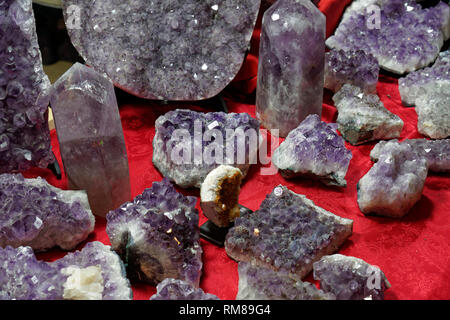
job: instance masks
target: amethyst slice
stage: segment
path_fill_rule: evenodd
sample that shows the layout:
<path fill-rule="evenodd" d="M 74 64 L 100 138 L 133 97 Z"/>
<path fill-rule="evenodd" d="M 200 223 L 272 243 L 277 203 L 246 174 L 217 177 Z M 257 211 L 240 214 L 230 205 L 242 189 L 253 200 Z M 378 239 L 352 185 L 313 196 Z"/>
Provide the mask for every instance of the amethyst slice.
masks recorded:
<path fill-rule="evenodd" d="M 14 172 L 26 170 L 32 167 L 46 168 L 49 164 L 55 161 L 51 148 L 47 114 L 49 98 L 48 93 L 50 82 L 43 70 L 41 55 L 39 49 L 31 0 L 7 0 L 0 3 L 0 173 Z"/>
<path fill-rule="evenodd" d="M 328 124 L 321 121 L 319 115 L 310 115 L 295 129 L 291 131 L 287 137 L 274 152 L 272 159 L 274 164 L 285 178 L 289 178 L 301 176 L 318 179 L 328 185 L 346 186 L 346 182 L 345 178 L 352 155 L 351 151 L 346 149 L 344 139 L 336 133 L 336 128 L 335 124 Z"/>
<path fill-rule="evenodd" d="M 202 264 L 201 258 L 202 252 L 199 242 L 198 212 L 195 207 L 197 199 L 193 197 L 186 197 L 176 191 L 172 184 L 166 178 L 161 182 L 154 182 L 152 186 L 139 195 L 131 202 L 125 203 L 117 209 L 108 213 L 106 231 L 110 239 L 113 248 L 122 258 L 127 266 L 128 275 L 133 280 L 146 282 L 156 285 L 166 278 L 173 278 L 186 281 L 198 287 L 200 279 Z"/>
<path fill-rule="evenodd" d="M 71 250 L 86 238 L 94 229 L 95 220 L 90 210 L 85 191 L 66 191 L 53 187 L 41 178 L 33 179 L 24 179 L 21 174 L 1 174 L 0 179 L 0 247 L 10 246 L 14 247 L 25 246 L 30 246 L 36 251 L 44 251 L 57 246 L 65 250 Z"/>
<path fill-rule="evenodd" d="M 157 285 L 157 293 L 150 297 L 150 300 L 220 300 L 217 296 L 210 294 L 206 293 L 201 289 L 194 286 L 190 283 L 180 280 L 167 278 Z"/>

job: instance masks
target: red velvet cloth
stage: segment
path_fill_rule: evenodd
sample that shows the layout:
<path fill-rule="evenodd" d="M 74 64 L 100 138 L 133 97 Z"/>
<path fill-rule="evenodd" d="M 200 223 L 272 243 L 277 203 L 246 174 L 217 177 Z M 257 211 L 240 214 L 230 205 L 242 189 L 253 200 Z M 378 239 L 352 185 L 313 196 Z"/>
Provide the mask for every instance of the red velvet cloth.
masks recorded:
<path fill-rule="evenodd" d="M 306 195 L 318 205 L 340 216 L 354 220 L 353 234 L 340 249 L 339 253 L 357 257 L 378 266 L 384 271 L 392 286 L 386 293 L 386 299 L 450 299 L 450 190 L 449 175 L 429 173 L 421 199 L 413 208 L 407 216 L 402 219 L 367 217 L 360 212 L 357 203 L 356 183 L 372 166 L 369 155 L 374 143 L 356 147 L 345 144 L 354 154 L 346 177 L 348 184 L 346 188 L 327 187 L 318 182 L 306 180 L 287 181 L 278 174 L 271 176 L 261 176 L 260 165 L 254 165 L 243 184 L 239 203 L 253 210 L 257 209 L 264 198 L 277 184 L 283 184 L 295 192 Z M 132 195 L 136 196 L 155 181 L 160 181 L 162 177 L 152 164 L 152 140 L 155 132 L 154 123 L 156 118 L 167 111 L 185 105 L 180 103 L 164 106 L 154 102 L 138 100 L 136 103 L 121 105 L 120 111 L 128 154 Z M 202 239 L 203 257 L 203 268 L 201 288 L 224 299 L 235 299 L 238 287 L 237 263 L 229 258 L 223 248 L 219 248 Z M 380 97 L 388 109 L 402 118 L 405 123 L 401 139 L 422 137 L 417 130 L 417 116 L 414 108 L 402 107 L 396 79 L 381 75 L 377 89 Z M 237 81 L 230 86 L 235 89 L 247 88 L 250 93 L 255 87 L 257 56 L 250 54 Z M 326 14 L 328 35 L 332 33 L 348 0 L 320 1 L 320 9 Z M 255 106 L 230 97 L 227 100 L 230 112 L 246 112 L 255 117 Z M 322 119 L 328 122 L 336 122 L 337 112 L 332 103 L 330 92 L 325 92 Z M 41 176 L 57 187 L 67 188 L 65 175 L 61 181 L 56 180 L 48 170 L 34 169 L 26 173 L 27 177 Z M 105 219 L 97 218 L 95 230 L 87 241 L 97 240 L 110 245 L 105 230 Z M 133 284 L 134 299 L 148 299 L 155 291 L 154 287 L 143 284 Z M 38 258 L 50 261 L 61 257 L 66 253 L 59 250 L 53 250 L 47 253 L 39 254 Z M 53 150 L 61 164 L 56 133 L 51 132 Z M 199 196 L 198 190 L 180 190 L 183 194 Z M 200 213 L 200 225 L 206 221 L 198 206 Z M 196 110 L 210 111 L 196 107 Z M 76 248 L 81 249 L 85 243 Z M 253 46 L 252 53 L 257 51 Z M 311 274 L 307 279 L 312 281 Z M 246 83 L 241 86 L 236 83 Z M 259 42 L 254 38 L 253 43 Z"/>

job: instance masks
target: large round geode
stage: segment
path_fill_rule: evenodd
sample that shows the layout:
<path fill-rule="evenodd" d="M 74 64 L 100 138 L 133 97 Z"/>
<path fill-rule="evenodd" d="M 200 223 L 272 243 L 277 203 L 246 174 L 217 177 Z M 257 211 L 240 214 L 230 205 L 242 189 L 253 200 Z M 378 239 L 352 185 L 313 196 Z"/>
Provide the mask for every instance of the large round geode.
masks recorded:
<path fill-rule="evenodd" d="M 117 0 L 103 1 L 81 0 L 63 0 L 63 9 L 67 28 L 73 44 L 87 64 L 107 74 L 116 85 L 133 94 L 144 98 L 166 100 L 200 100 L 215 96 L 226 87 L 237 74 L 243 62 L 256 21 L 261 0 L 186 0 L 182 1 L 164 0 L 147 1 L 143 0 Z"/>

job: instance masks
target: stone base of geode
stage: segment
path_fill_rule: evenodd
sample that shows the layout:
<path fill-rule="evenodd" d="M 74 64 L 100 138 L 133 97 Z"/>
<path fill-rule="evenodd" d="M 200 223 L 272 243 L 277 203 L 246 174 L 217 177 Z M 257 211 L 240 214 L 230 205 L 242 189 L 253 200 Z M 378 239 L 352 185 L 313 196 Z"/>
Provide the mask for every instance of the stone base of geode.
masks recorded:
<path fill-rule="evenodd" d="M 279 169 L 279 173 L 286 179 L 308 179 L 317 180 L 328 186 L 333 186 L 346 187 L 347 185 L 346 180 L 334 174 L 324 175 L 317 175 L 311 172 L 296 172 L 289 170 L 285 170 Z"/>

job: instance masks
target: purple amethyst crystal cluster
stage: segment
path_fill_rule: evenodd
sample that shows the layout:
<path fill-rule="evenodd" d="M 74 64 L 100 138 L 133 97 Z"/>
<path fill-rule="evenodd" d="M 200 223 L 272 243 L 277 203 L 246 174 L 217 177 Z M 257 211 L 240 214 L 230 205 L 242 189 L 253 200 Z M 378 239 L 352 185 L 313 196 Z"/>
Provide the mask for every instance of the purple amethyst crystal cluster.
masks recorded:
<path fill-rule="evenodd" d="M 345 176 L 352 156 L 351 150 L 346 149 L 344 139 L 336 133 L 336 125 L 326 123 L 321 121 L 319 115 L 310 115 L 295 129 L 291 131 L 287 137 L 274 152 L 272 159 L 273 163 L 280 171 L 283 176 L 287 178 L 300 176 L 311 177 L 318 179 L 329 185 L 346 186 Z"/>
<path fill-rule="evenodd" d="M 20 247 L 15 249 L 11 247 L 0 248 L 0 300 L 60 300 L 64 299 L 79 300 L 91 299 L 116 300 L 132 299 L 132 293 L 129 282 L 125 276 L 123 264 L 117 255 L 110 248 L 99 242 L 90 242 L 80 251 L 68 254 L 64 257 L 53 262 L 38 261 L 30 247 Z"/>
<path fill-rule="evenodd" d="M 85 191 L 66 191 L 53 187 L 41 178 L 33 179 L 24 179 L 21 174 L 1 174 L 0 179 L 0 247 L 10 246 L 14 247 L 25 246 L 30 246 L 36 251 L 43 251 L 57 246 L 65 250 L 70 250 L 87 238 L 94 228 L 95 220 L 90 210 Z"/>
<path fill-rule="evenodd" d="M 197 199 L 193 197 L 186 197 L 177 192 L 169 180 L 165 179 L 161 182 L 154 182 L 152 186 L 139 195 L 131 202 L 125 203 L 117 209 L 108 213 L 106 231 L 110 239 L 113 248 L 123 259 L 127 266 L 128 274 L 132 280 L 148 282 L 156 285 L 166 278 L 172 278 L 184 280 L 198 287 L 201 273 L 202 263 L 201 259 L 202 251 L 199 243 L 198 212 L 195 207 Z"/>
<path fill-rule="evenodd" d="M 256 266 L 269 268 L 287 275 L 296 280 L 300 280 L 311 271 L 313 263 L 324 255 L 334 253 L 339 247 L 352 233 L 353 221 L 339 217 L 317 206 L 303 195 L 299 195 L 280 185 L 273 190 L 262 203 L 259 210 L 255 212 L 236 219 L 234 227 L 230 229 L 226 237 L 225 248 L 228 255 L 235 260 L 252 263 Z"/>
<path fill-rule="evenodd" d="M 47 123 L 48 97 L 48 90 L 50 86 L 50 82 L 43 71 L 41 55 L 39 51 L 31 0 L 7 0 L 0 3 L 0 173 L 23 171 L 36 166 L 44 168 L 55 160 L 51 148 L 49 130 Z"/>
<path fill-rule="evenodd" d="M 245 113 L 230 113 L 216 112 L 202 113 L 189 110 L 177 109 L 159 117 L 156 121 L 156 132 L 153 142 L 153 163 L 160 172 L 178 185 L 185 188 L 192 187 L 199 188 L 210 171 L 222 164 L 231 165 L 240 169 L 245 177 L 250 165 L 256 163 L 260 138 L 259 131 L 259 122 Z"/>
<path fill-rule="evenodd" d="M 181 280 L 175 279 L 167 278 L 157 285 L 157 293 L 152 296 L 149 300 L 220 300 L 217 296 L 210 294 L 206 293 L 201 289 L 194 286 L 190 283 Z"/>
<path fill-rule="evenodd" d="M 188 0 L 180 1 L 168 0 L 103 1 L 79 0 L 63 0 L 63 9 L 67 28 L 73 44 L 88 64 L 105 73 L 119 86 L 129 92 L 144 98 L 170 100 L 199 100 L 215 96 L 236 76 L 243 62 L 256 21 L 261 0 Z"/>

